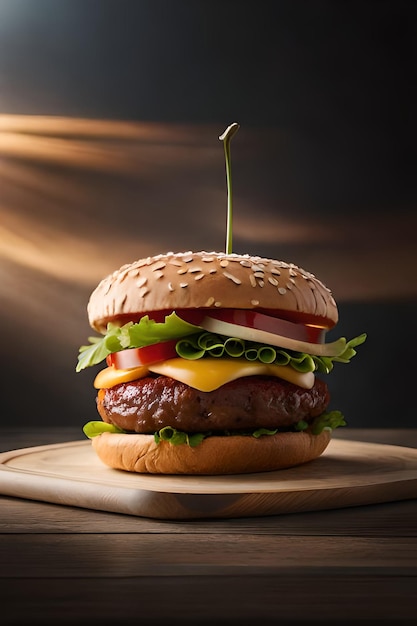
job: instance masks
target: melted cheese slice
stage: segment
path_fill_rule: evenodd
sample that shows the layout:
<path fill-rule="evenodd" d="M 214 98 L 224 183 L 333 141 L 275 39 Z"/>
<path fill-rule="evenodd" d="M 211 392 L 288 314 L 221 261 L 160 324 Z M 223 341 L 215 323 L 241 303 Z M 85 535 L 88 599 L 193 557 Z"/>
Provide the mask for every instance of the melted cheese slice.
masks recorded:
<path fill-rule="evenodd" d="M 104 389 L 109 388 L 121 383 L 128 382 L 142 378 L 149 374 L 149 370 L 147 366 L 140 366 L 140 367 L 129 369 L 117 369 L 113 367 L 109 367 L 99 372 L 94 381 L 94 387 L 97 389 L 103 388 Z"/>
<path fill-rule="evenodd" d="M 260 375 L 274 376 L 295 384 L 306 389 L 311 389 L 314 384 L 314 376 L 313 372 L 299 373 L 289 366 L 280 366 L 272 364 L 263 364 L 259 362 L 251 362 L 244 359 L 218 359 L 210 357 L 193 361 L 180 358 L 175 358 L 149 365 L 128 370 L 118 370 L 112 367 L 107 368 L 99 372 L 94 382 L 94 388 L 108 388 L 123 382 L 127 382 L 144 377 L 150 372 L 170 377 L 201 391 L 206 392 L 212 391 L 229 382 L 242 377 Z"/>

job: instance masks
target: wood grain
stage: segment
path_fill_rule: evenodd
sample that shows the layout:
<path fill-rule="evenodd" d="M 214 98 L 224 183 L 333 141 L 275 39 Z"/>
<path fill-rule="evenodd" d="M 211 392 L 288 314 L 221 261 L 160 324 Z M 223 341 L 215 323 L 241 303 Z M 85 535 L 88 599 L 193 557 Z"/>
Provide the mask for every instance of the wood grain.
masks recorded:
<path fill-rule="evenodd" d="M 417 451 L 409 448 L 335 439 L 319 459 L 295 468 L 284 470 L 254 474 L 227 476 L 175 476 L 143 475 L 113 470 L 102 464 L 93 451 L 89 441 L 79 441 L 14 451 L 0 455 L 0 492 L 6 495 L 23 497 L 61 504 L 163 519 L 186 519 L 258 516 L 327 509 L 405 499 L 417 496 Z"/>
<path fill-rule="evenodd" d="M 8 600 L 3 608 L 2 622 L 5 626 L 18 625 L 89 624 L 162 626 L 166 624 L 176 624 L 196 626 L 249 626 L 256 624 L 271 626 L 297 626 L 312 625 L 351 626 L 355 624 L 386 626 L 411 626 L 415 624 L 415 579 L 405 577 L 349 574 L 345 576 L 335 576 L 332 571 L 318 574 L 292 575 L 272 574 L 243 577 L 239 575 L 229 576 L 153 576 L 120 578 L 54 579 L 30 579 L 22 580 L 10 578 L 2 582 L 2 596 Z"/>
<path fill-rule="evenodd" d="M 0 500 L 0 590 L 2 626 L 21 624 L 132 624 L 157 625 L 169 623 L 244 626 L 256 623 L 285 626 L 320 624 L 346 626 L 356 623 L 397 626 L 417 624 L 417 499 L 321 511 L 229 519 L 159 520 L 2 496 Z M 58 429 L 49 433 L 12 431 L 0 440 L 5 449 L 71 440 L 74 434 Z M 417 431 L 348 431 L 346 436 L 375 442 L 417 446 Z"/>
<path fill-rule="evenodd" d="M 268 550 L 264 553 L 266 537 L 254 535 L 239 541 L 235 533 L 223 533 L 220 543 L 215 541 L 212 533 L 188 536 L 185 542 L 184 536 L 167 533 L 129 536 L 115 532 L 109 538 L 107 534 L 51 536 L 46 535 L 0 537 L 0 554 L 4 555 L 13 550 L 15 557 L 12 562 L 0 561 L 0 577 L 18 577 L 23 570 L 28 577 L 39 578 L 50 576 L 57 578 L 109 577 L 118 578 L 137 576 L 230 575 L 260 575 L 308 572 L 312 575 L 325 569 L 336 574 L 354 569 L 358 574 L 365 575 L 371 574 L 407 576 L 414 573 L 417 560 L 417 544 L 411 547 L 408 538 L 327 537 L 325 541 L 320 537 L 299 536 L 295 542 L 291 536 L 271 536 L 267 538 Z"/>
<path fill-rule="evenodd" d="M 282 536 L 359 537 L 403 537 L 414 541 L 417 536 L 417 500 L 410 500 L 399 502 L 329 510 L 325 512 L 305 512 L 275 516 L 179 521 L 158 520 L 114 513 L 90 510 L 69 506 L 61 506 L 16 498 L 0 497 L 1 516 L 0 523 L 0 531 L 2 535 L 17 534 L 21 535 L 44 534 L 50 535 L 61 534 L 87 533 L 110 534 L 116 533 L 158 535 L 163 533 L 185 536 L 210 534 L 213 538 L 217 535 L 220 542 L 223 534 L 236 533 L 243 542 L 245 535 L 268 536 Z"/>

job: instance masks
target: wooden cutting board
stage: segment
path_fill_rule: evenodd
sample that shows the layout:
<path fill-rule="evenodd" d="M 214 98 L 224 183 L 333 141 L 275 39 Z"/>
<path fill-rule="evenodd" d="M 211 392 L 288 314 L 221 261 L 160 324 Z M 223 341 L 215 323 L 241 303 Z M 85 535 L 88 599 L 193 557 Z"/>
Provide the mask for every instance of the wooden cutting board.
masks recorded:
<path fill-rule="evenodd" d="M 285 470 L 244 475 L 220 476 L 173 476 L 139 475 L 109 468 L 100 461 L 93 450 L 89 440 L 15 450 L 0 454 L 0 494 L 59 504 L 160 519 L 224 518 L 271 515 L 329 509 L 417 498 L 417 449 L 388 445 L 342 440 L 332 440 L 324 454 L 320 458 L 301 466 Z"/>

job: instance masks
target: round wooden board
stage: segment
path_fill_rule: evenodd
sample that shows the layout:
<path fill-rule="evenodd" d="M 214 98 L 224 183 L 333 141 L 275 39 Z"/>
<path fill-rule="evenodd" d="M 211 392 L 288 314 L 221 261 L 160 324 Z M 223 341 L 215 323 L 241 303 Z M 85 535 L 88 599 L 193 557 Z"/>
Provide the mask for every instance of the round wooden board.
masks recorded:
<path fill-rule="evenodd" d="M 223 476 L 181 476 L 139 475 L 112 469 L 103 465 L 87 440 L 16 450 L 0 454 L 0 494 L 81 507 L 163 519 L 189 519 L 209 517 L 239 517 L 269 515 L 336 508 L 413 498 L 417 497 L 417 449 L 396 446 L 334 439 L 320 458 L 295 468 L 254 474 Z"/>

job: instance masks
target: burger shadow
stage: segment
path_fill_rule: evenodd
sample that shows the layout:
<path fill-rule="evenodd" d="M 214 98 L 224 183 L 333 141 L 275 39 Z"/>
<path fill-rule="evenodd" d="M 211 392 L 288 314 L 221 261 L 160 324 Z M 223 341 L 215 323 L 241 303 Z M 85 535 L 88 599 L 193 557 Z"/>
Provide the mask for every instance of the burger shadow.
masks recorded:
<path fill-rule="evenodd" d="M 257 494 L 261 497 L 273 493 L 289 493 L 304 490 L 318 490 L 336 486 L 339 481 L 341 486 L 348 484 L 352 487 L 360 485 L 372 480 L 371 476 L 380 470 L 383 466 L 383 459 L 363 459 L 339 458 L 335 456 L 329 455 L 305 463 L 300 466 L 284 469 L 257 473 L 221 476 L 217 477 L 219 493 L 212 494 L 180 493 L 175 494 L 175 500 L 182 507 L 192 513 L 209 517 L 237 507 L 249 496 Z M 227 489 L 227 493 L 221 493 L 222 484 Z M 232 492 L 234 483 L 236 487 L 236 492 Z"/>

